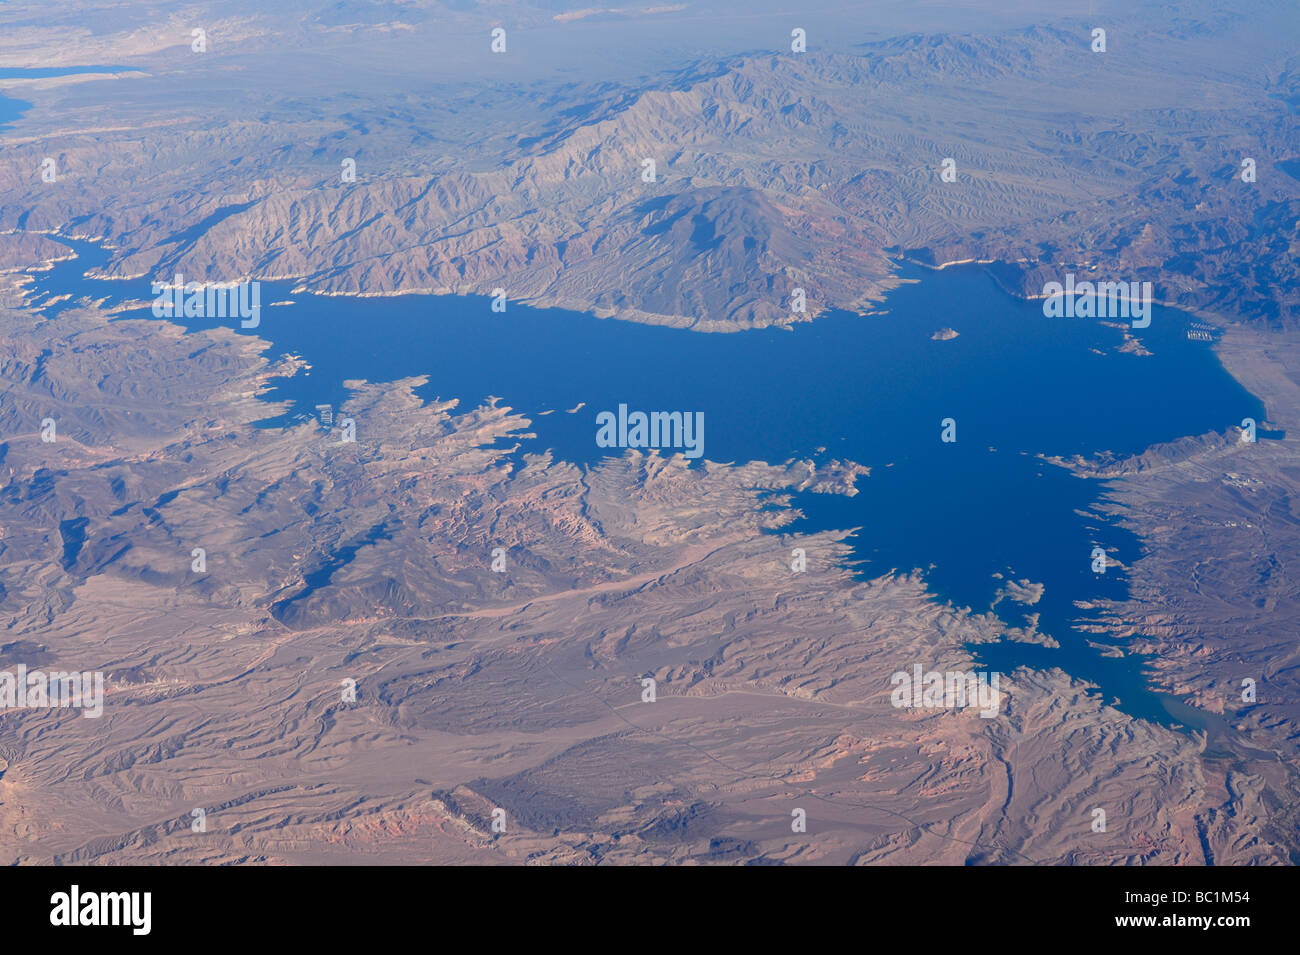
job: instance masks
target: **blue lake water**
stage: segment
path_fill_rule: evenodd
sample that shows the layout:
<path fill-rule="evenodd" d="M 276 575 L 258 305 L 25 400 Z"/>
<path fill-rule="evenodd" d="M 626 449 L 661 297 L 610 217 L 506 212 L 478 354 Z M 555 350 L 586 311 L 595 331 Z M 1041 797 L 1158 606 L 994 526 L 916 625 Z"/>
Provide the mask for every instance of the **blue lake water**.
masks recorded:
<path fill-rule="evenodd" d="M 29 109 L 31 104 L 20 100 L 0 96 L 0 130 L 6 129 Z"/>
<path fill-rule="evenodd" d="M 1140 557 L 1139 541 L 1110 521 L 1089 514 L 1104 487 L 1038 460 L 1037 454 L 1138 453 L 1152 444 L 1266 418 L 1263 405 L 1225 372 L 1207 343 L 1186 340 L 1187 315 L 1154 305 L 1150 327 L 1135 332 L 1152 356 L 1116 353 L 1123 333 L 1092 319 L 1043 317 L 1041 306 L 1009 297 L 976 265 L 930 272 L 904 265 L 903 277 L 919 280 L 891 292 L 885 316 L 833 314 L 794 328 L 709 335 L 514 305 L 494 314 L 487 298 L 428 296 L 356 299 L 291 294 L 292 283 L 262 283 L 260 327 L 243 331 L 236 321 L 181 320 L 193 329 L 221 324 L 274 342 L 273 352 L 304 355 L 312 372 L 279 381 L 271 399 L 294 401 L 297 411 L 346 401 L 345 379 L 388 380 L 426 374 L 425 398 L 459 398 L 465 410 L 491 396 L 530 416 L 537 438 L 524 446 L 588 466 L 621 450 L 596 446 L 596 413 L 626 404 L 630 410 L 704 412 L 704 458 L 721 462 L 848 459 L 871 467 L 856 496 L 796 494 L 803 520 L 783 533 L 861 527 L 852 542 L 863 576 L 920 568 L 934 593 L 960 607 L 988 611 L 1005 575 L 1046 585 L 1042 601 L 1029 607 L 1003 600 L 994 611 L 1010 626 L 1022 626 L 1026 611 L 1040 614 L 1039 629 L 1060 641 L 1059 650 L 1009 641 L 971 648 L 983 665 L 1009 673 L 1018 666 L 1055 667 L 1099 685 L 1102 697 L 1132 715 L 1170 724 L 1206 726 L 1210 718 L 1148 688 L 1143 659 L 1104 657 L 1072 625 L 1087 616 L 1074 602 L 1126 596 L 1127 581 L 1116 567 L 1099 576 L 1091 568 L 1091 550 L 1100 544 L 1126 565 Z M 112 299 L 149 299 L 149 283 L 86 281 L 82 271 L 106 260 L 104 251 L 77 242 L 79 257 L 40 277 L 40 291 Z M 940 442 L 942 418 L 957 420 L 957 442 Z M 961 333 L 954 341 L 933 341 L 930 334 L 947 325 Z"/>
<path fill-rule="evenodd" d="M 109 73 L 126 71 L 133 68 L 122 66 L 104 66 L 67 66 L 34 68 L 0 67 L 0 79 L 48 78 L 72 75 L 80 75 L 96 73 Z"/>

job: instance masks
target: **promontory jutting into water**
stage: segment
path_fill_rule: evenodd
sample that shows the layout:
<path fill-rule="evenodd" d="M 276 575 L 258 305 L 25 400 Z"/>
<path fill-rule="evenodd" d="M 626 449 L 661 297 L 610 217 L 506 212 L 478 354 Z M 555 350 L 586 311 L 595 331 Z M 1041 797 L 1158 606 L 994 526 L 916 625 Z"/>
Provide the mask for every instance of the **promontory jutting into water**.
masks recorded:
<path fill-rule="evenodd" d="M 920 568 L 937 596 L 978 612 L 989 610 L 1007 577 L 1044 585 L 1043 597 L 1031 607 L 1000 601 L 995 611 L 1010 626 L 1024 626 L 1023 612 L 1038 613 L 1040 631 L 1059 640 L 1060 649 L 1008 641 L 972 648 L 984 665 L 1008 672 L 1020 665 L 1057 668 L 1098 684 L 1105 699 L 1131 714 L 1167 723 L 1195 721 L 1188 709 L 1148 689 L 1140 658 L 1104 656 L 1070 627 L 1082 614 L 1074 602 L 1124 598 L 1126 582 L 1118 570 L 1095 574 L 1089 555 L 1099 543 L 1128 565 L 1140 556 L 1136 539 L 1110 521 L 1087 516 L 1105 487 L 1044 462 L 1038 455 L 1132 454 L 1156 443 L 1266 418 L 1261 404 L 1225 372 L 1208 345 L 1186 337 L 1188 315 L 1155 306 L 1149 326 L 1133 332 L 1145 348 L 1119 351 L 1127 326 L 1082 318 L 1046 318 L 1039 303 L 1018 301 L 1002 292 L 983 269 L 973 265 L 931 272 L 905 266 L 906 284 L 890 294 L 885 316 L 833 314 L 793 327 L 714 336 L 515 305 L 495 314 L 486 298 L 439 296 L 353 298 L 292 295 L 290 283 L 262 283 L 261 303 L 294 300 L 294 306 L 263 307 L 257 327 L 241 328 L 239 320 L 176 319 L 191 328 L 224 326 L 273 341 L 275 351 L 303 355 L 312 371 L 280 382 L 271 399 L 293 401 L 299 411 L 346 402 L 345 379 L 384 381 L 425 374 L 425 397 L 460 398 L 462 411 L 491 396 L 530 416 L 537 438 L 526 450 L 552 449 L 558 457 L 588 465 L 625 452 L 612 429 L 598 442 L 601 426 L 617 419 L 620 407 L 701 417 L 703 459 L 726 462 L 843 458 L 871 467 L 856 496 L 800 494 L 795 503 L 805 516 L 791 531 L 861 527 L 853 542 L 864 576 Z M 38 278 L 38 292 L 143 300 L 149 283 L 86 281 L 81 274 L 107 257 L 90 244 L 77 243 L 79 257 Z M 957 441 L 941 442 L 941 421 L 951 418 Z"/>

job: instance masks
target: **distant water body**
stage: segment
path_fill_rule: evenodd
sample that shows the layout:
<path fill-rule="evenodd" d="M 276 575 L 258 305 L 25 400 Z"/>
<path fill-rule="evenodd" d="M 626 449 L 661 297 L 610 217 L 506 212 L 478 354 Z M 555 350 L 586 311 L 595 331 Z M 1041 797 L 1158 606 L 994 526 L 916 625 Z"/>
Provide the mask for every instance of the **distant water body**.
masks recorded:
<path fill-rule="evenodd" d="M 118 72 L 129 68 L 125 67 L 97 66 L 83 66 L 78 67 L 26 68 L 0 68 L 0 80 L 27 78 L 45 78 L 72 75 Z M 20 100 L 0 96 L 0 132 L 7 128 L 30 108 L 31 104 Z"/>
<path fill-rule="evenodd" d="M 6 97 L 0 95 L 0 131 L 7 129 L 29 109 L 31 104 L 26 102 Z"/>
<path fill-rule="evenodd" d="M 1168 724 L 1207 725 L 1209 717 L 1149 688 L 1142 657 L 1109 657 L 1088 644 L 1108 639 L 1072 629 L 1086 615 L 1075 602 L 1126 597 L 1125 572 L 1093 573 L 1090 554 L 1098 544 L 1129 566 L 1142 555 L 1138 539 L 1092 511 L 1105 487 L 1043 462 L 1037 455 L 1135 454 L 1156 443 L 1266 418 L 1263 405 L 1225 372 L 1208 344 L 1186 339 L 1187 314 L 1153 304 L 1151 326 L 1135 332 L 1151 356 L 1116 352 L 1123 332 L 1091 319 L 1048 319 L 1039 305 L 1005 295 L 984 270 L 973 264 L 935 272 L 904 265 L 901 275 L 913 281 L 890 293 L 885 316 L 828 315 L 793 328 L 702 334 L 510 304 L 504 314 L 493 313 L 487 298 L 440 296 L 356 298 L 291 295 L 291 283 L 262 283 L 260 327 L 243 331 L 237 321 L 183 320 L 191 328 L 222 325 L 272 341 L 275 353 L 301 354 L 312 370 L 279 382 L 270 399 L 292 401 L 297 412 L 346 401 L 345 379 L 387 380 L 428 375 L 423 397 L 460 398 L 463 411 L 492 396 L 529 416 L 538 438 L 525 447 L 588 466 L 622 450 L 596 446 L 596 414 L 626 405 L 630 410 L 704 412 L 704 458 L 724 462 L 848 459 L 872 467 L 855 497 L 806 493 L 794 496 L 803 517 L 789 532 L 862 528 L 851 541 L 864 577 L 920 568 L 930 589 L 955 605 L 988 612 L 1006 579 L 1027 579 L 1046 588 L 1037 605 L 999 601 L 993 611 L 1010 627 L 1023 626 L 1027 613 L 1039 613 L 1039 630 L 1059 640 L 1060 649 L 1008 641 L 970 648 L 982 665 L 1008 673 L 1017 667 L 1057 668 L 1098 685 L 1103 698 L 1130 714 Z M 41 293 L 147 300 L 149 283 L 88 281 L 81 274 L 106 259 L 104 251 L 78 242 L 79 259 L 58 265 L 37 281 Z M 941 420 L 956 419 L 957 442 L 941 443 Z M 960 335 L 937 342 L 930 335 L 947 326 Z"/>

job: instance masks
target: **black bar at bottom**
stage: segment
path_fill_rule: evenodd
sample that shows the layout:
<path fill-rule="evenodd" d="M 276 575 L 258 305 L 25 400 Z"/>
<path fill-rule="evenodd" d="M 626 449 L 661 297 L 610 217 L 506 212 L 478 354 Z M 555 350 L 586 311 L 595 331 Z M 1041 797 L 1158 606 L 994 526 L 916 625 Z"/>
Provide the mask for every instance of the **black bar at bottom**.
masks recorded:
<path fill-rule="evenodd" d="M 1281 907 L 1292 894 L 1294 871 L 1283 869 L 1164 868 L 885 868 L 737 871 L 626 869 L 602 872 L 532 868 L 88 868 L 44 867 L 3 869 L 0 880 L 13 942 L 35 935 L 112 939 L 130 945 L 185 942 L 388 944 L 395 933 L 414 934 L 437 946 L 475 941 L 573 939 L 615 946 L 691 942 L 693 949 L 717 946 L 731 950 L 748 937 L 767 947 L 783 936 L 810 946 L 825 932 L 842 932 L 846 924 L 864 941 L 900 930 L 944 940 L 993 941 L 1018 932 L 1050 933 L 1047 938 L 1121 938 L 1178 944 L 1194 935 L 1226 946 L 1252 937 L 1257 928 L 1278 932 L 1287 922 Z"/>

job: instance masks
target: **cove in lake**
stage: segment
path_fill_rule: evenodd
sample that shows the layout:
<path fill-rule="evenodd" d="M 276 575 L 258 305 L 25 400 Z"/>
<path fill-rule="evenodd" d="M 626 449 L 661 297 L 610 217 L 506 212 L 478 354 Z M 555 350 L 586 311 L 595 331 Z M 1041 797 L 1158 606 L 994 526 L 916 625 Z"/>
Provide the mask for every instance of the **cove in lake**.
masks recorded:
<path fill-rule="evenodd" d="M 596 414 L 619 407 L 703 412 L 707 422 L 704 457 L 719 462 L 848 459 L 871 467 L 856 496 L 795 494 L 803 518 L 782 534 L 861 527 L 852 542 L 862 577 L 919 568 L 937 596 L 978 612 L 990 610 L 1006 578 L 1044 584 L 1043 597 L 1032 607 L 1002 600 L 995 611 L 1010 628 L 1024 625 L 1027 612 L 1039 614 L 1039 631 L 1059 640 L 1060 649 L 1008 641 L 969 648 L 983 666 L 1009 673 L 1019 666 L 1055 667 L 1098 685 L 1102 698 L 1135 717 L 1212 729 L 1222 723 L 1148 687 L 1143 657 L 1107 657 L 1088 644 L 1107 640 L 1072 628 L 1085 616 L 1075 602 L 1126 598 L 1123 571 L 1092 572 L 1090 553 L 1099 544 L 1129 567 L 1142 553 L 1136 537 L 1092 511 L 1105 487 L 1043 462 L 1037 455 L 1137 454 L 1152 444 L 1266 418 L 1262 404 L 1226 373 L 1207 344 L 1186 339 L 1188 315 L 1153 304 L 1151 326 L 1134 333 L 1153 355 L 1119 353 L 1123 332 L 1093 319 L 1045 319 L 1040 304 L 1011 298 L 977 265 L 935 271 L 903 266 L 908 283 L 890 293 L 886 315 L 863 317 L 838 312 L 792 328 L 709 335 L 510 304 L 505 314 L 492 313 L 488 298 L 439 296 L 356 298 L 292 295 L 292 283 L 262 283 L 262 303 L 293 299 L 297 305 L 262 308 L 259 328 L 245 331 L 234 321 L 181 320 L 192 329 L 220 324 L 274 342 L 273 352 L 302 355 L 312 370 L 278 382 L 269 400 L 289 400 L 301 411 L 346 401 L 345 378 L 378 381 L 428 375 L 422 397 L 459 398 L 464 409 L 494 396 L 530 417 L 537 438 L 524 446 L 587 466 L 621 450 L 596 446 Z M 115 300 L 149 300 L 149 282 L 86 281 L 82 272 L 105 261 L 105 251 L 75 242 L 79 257 L 37 277 L 38 293 Z M 940 442 L 941 419 L 956 419 L 957 443 Z M 960 336 L 933 342 L 930 334 L 948 326 Z"/>
<path fill-rule="evenodd" d="M 7 129 L 29 109 L 32 104 L 0 95 L 0 131 Z"/>

